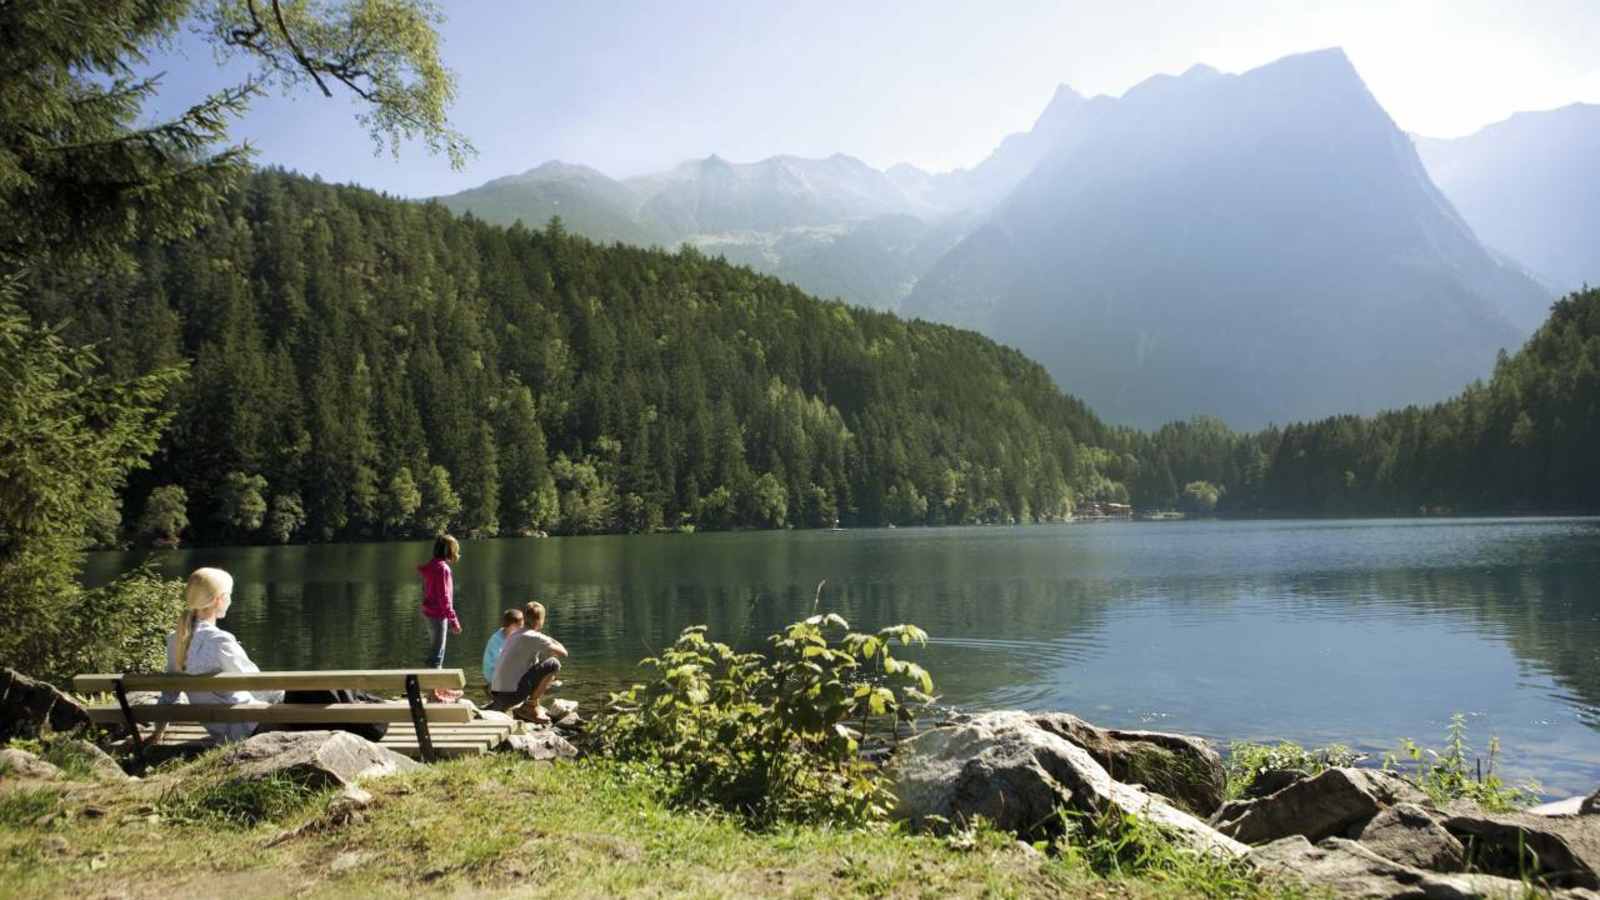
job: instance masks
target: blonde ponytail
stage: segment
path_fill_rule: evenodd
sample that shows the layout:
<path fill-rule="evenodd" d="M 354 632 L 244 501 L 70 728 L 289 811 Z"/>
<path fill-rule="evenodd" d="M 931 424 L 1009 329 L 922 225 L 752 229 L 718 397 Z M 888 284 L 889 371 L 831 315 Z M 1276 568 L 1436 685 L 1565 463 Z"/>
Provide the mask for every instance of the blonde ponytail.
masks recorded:
<path fill-rule="evenodd" d="M 233 588 L 233 577 L 224 570 L 209 567 L 197 569 L 189 576 L 185 591 L 185 608 L 179 617 L 175 633 L 174 664 L 178 672 L 186 672 L 186 657 L 198 620 L 199 614 L 213 607 L 220 596 L 231 593 Z"/>

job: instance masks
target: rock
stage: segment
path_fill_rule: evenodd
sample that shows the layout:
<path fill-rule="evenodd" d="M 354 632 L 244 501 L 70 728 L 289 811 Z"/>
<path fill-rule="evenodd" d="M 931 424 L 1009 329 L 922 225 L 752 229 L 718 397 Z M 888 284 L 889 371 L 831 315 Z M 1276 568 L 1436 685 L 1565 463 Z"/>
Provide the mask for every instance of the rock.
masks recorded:
<path fill-rule="evenodd" d="M 66 694 L 47 683 L 38 681 L 9 668 L 0 669 L 0 742 L 15 737 L 31 737 L 37 735 L 45 726 L 54 731 L 67 732 L 90 724 L 88 714 L 79 703 Z"/>
<path fill-rule="evenodd" d="M 1116 812 L 1136 815 L 1167 830 L 1179 841 L 1201 850 L 1235 856 L 1247 851 L 1242 845 L 1215 832 L 1200 820 L 1136 788 L 1116 781 L 1082 748 L 1039 726 L 1029 714 L 1015 710 L 982 714 L 961 725 L 928 730 L 906 742 L 888 767 L 897 799 L 896 817 L 924 827 L 940 820 L 958 825 L 982 817 L 1026 840 L 1052 837 L 1065 827 L 1057 812 L 1064 809 L 1094 818 Z"/>
<path fill-rule="evenodd" d="M 552 730 L 545 729 L 540 731 L 509 735 L 497 748 L 503 751 L 519 753 L 538 761 L 548 761 L 560 758 L 574 758 L 577 754 L 576 748 L 563 737 Z"/>
<path fill-rule="evenodd" d="M 1270 795 L 1292 784 L 1310 777 L 1304 773 L 1294 770 L 1282 769 L 1284 770 L 1269 770 L 1258 773 L 1242 794 L 1247 799 L 1254 799 Z"/>
<path fill-rule="evenodd" d="M 1227 804 L 1210 820 L 1217 830 L 1247 844 L 1262 844 L 1292 835 L 1301 835 L 1313 840 L 1342 834 L 1374 817 L 1383 809 L 1400 802 L 1424 803 L 1428 800 L 1423 793 L 1393 774 L 1377 771 L 1348 768 L 1331 768 L 1313 777 L 1298 781 L 1266 797 Z"/>
<path fill-rule="evenodd" d="M 550 702 L 549 715 L 553 724 L 557 727 L 567 730 L 575 730 L 581 727 L 583 721 L 577 711 L 579 705 L 577 701 L 562 699 L 557 699 Z"/>
<path fill-rule="evenodd" d="M 1411 803 L 1400 803 L 1378 813 L 1360 832 L 1358 839 L 1362 845 L 1386 859 L 1409 866 L 1439 872 L 1459 872 L 1465 868 L 1465 852 L 1461 843 L 1421 807 Z"/>
<path fill-rule="evenodd" d="M 117 761 L 108 753 L 92 742 L 79 738 L 67 738 L 58 742 L 67 746 L 71 752 L 87 760 L 91 775 L 96 781 L 121 782 L 132 780 Z"/>
<path fill-rule="evenodd" d="M 1522 810 L 1528 814 L 1551 817 L 1568 817 L 1583 814 L 1583 805 L 1589 798 L 1582 796 L 1575 796 L 1564 800 L 1554 801 Z"/>
<path fill-rule="evenodd" d="M 1338 896 L 1352 898 L 1424 900 L 1466 900 L 1483 897 L 1520 898 L 1526 895 L 1526 886 L 1519 881 L 1483 875 L 1441 874 L 1428 872 L 1385 859 L 1356 842 L 1341 838 L 1330 838 L 1314 846 L 1302 835 L 1293 835 L 1253 849 L 1248 857 L 1264 875 L 1328 889 Z"/>
<path fill-rule="evenodd" d="M 340 731 L 307 731 L 303 732 L 269 732 L 255 735 L 244 741 L 225 748 L 218 762 L 229 771 L 229 780 L 256 780 L 280 776 L 312 788 L 351 785 L 364 778 L 377 777 L 420 768 L 418 763 L 351 733 Z"/>
<path fill-rule="evenodd" d="M 374 859 L 374 854 L 363 851 L 345 851 L 337 855 L 329 865 L 330 873 L 336 874 L 361 867 Z"/>
<path fill-rule="evenodd" d="M 1600 789 L 1597 789 L 1595 792 L 1587 797 L 1580 806 L 1579 815 L 1600 815 Z"/>
<path fill-rule="evenodd" d="M 0 748 L 0 776 L 5 779 L 44 780 L 58 780 L 64 777 L 60 769 L 30 752 L 17 748 Z"/>
<path fill-rule="evenodd" d="M 1176 801 L 1190 812 L 1200 816 L 1209 816 L 1223 804 L 1228 778 L 1221 758 L 1201 737 L 1146 731 L 1126 731 L 1100 728 L 1067 713 L 1051 713 L 1034 716 L 1039 727 L 1063 738 L 1086 751 L 1118 782 L 1141 785 Z"/>
<path fill-rule="evenodd" d="M 1600 818 L 1591 816 L 1555 818 L 1519 813 L 1460 812 L 1459 807 L 1452 807 L 1452 814 L 1441 823 L 1468 848 L 1468 860 L 1476 869 L 1506 876 L 1528 875 L 1556 887 L 1578 887 L 1600 890 Z"/>

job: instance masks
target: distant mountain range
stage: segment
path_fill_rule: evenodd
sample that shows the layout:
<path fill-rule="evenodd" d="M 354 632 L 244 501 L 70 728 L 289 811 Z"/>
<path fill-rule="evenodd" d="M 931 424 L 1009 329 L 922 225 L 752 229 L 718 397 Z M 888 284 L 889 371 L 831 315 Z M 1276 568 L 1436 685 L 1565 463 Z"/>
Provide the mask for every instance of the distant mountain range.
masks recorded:
<path fill-rule="evenodd" d="M 1513 257 L 1559 293 L 1574 291 L 1585 285 L 1600 285 L 1600 105 L 1574 104 L 1551 111 L 1519 113 L 1466 137 L 1450 140 L 1416 137 L 1416 145 L 1432 177 L 1487 246 Z"/>
<path fill-rule="evenodd" d="M 1512 220 L 1493 200 L 1463 203 L 1464 218 L 1431 179 L 1411 139 L 1392 123 L 1340 50 L 1301 54 L 1236 76 L 1198 65 L 1180 76 L 1156 76 L 1118 97 L 1085 98 L 1063 85 L 1030 131 L 1006 137 L 986 160 L 969 169 L 934 174 L 903 164 L 883 172 L 844 154 L 817 160 L 782 155 L 746 165 L 711 156 L 656 174 L 617 181 L 589 168 L 554 162 L 438 201 L 491 221 L 537 225 L 559 214 L 569 229 L 599 240 L 672 246 L 682 242 L 791 281 L 811 293 L 975 328 L 1044 362 L 1058 382 L 1112 421 L 1144 426 L 1210 412 L 1239 427 L 1438 401 L 1487 372 L 1496 350 L 1520 344 L 1575 269 L 1529 254 L 1514 240 L 1531 226 L 1512 224 L 1486 248 L 1474 233 L 1501 234 L 1476 219 Z M 1489 173 L 1519 151 L 1467 153 L 1467 143 L 1418 141 L 1434 171 Z M 1548 248 L 1559 234 L 1576 254 L 1597 231 L 1551 212 L 1536 244 Z M 1526 211 L 1527 220 L 1559 207 L 1559 191 L 1550 191 L 1550 206 Z M 1472 174 L 1458 184 L 1494 183 L 1495 174 Z"/>

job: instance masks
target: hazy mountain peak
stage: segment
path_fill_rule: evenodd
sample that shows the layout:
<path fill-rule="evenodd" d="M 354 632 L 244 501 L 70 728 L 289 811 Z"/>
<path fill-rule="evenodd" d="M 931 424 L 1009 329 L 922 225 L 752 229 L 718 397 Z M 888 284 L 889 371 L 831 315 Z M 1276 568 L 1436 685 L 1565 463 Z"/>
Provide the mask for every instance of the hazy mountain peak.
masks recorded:
<path fill-rule="evenodd" d="M 1339 47 L 1330 47 L 1287 56 L 1252 70 L 1245 75 L 1249 76 L 1303 79 L 1304 86 L 1336 84 L 1358 84 L 1365 91 L 1365 83 L 1343 49 Z"/>

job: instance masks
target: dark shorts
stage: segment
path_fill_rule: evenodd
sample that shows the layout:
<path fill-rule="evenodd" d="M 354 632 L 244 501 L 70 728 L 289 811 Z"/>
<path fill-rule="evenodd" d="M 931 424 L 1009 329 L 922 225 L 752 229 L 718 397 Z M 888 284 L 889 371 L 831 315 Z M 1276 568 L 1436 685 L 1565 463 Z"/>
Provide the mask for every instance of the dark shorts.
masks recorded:
<path fill-rule="evenodd" d="M 558 658 L 548 657 L 530 668 L 519 681 L 516 692 L 491 691 L 492 701 L 488 708 L 499 710 L 509 709 L 522 703 L 530 696 L 540 681 L 559 672 L 562 666 Z"/>

